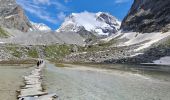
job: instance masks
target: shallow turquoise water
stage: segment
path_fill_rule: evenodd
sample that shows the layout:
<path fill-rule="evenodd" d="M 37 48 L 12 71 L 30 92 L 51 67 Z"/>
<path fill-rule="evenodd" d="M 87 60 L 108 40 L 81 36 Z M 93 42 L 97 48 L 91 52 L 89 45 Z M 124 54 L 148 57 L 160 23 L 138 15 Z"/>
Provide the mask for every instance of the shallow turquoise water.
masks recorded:
<path fill-rule="evenodd" d="M 164 73 L 155 71 L 143 71 L 139 72 L 133 71 L 126 71 L 111 69 L 106 69 L 92 68 L 81 66 L 75 66 L 63 68 L 56 67 L 52 64 L 47 64 L 47 66 L 44 72 L 44 81 L 45 87 L 49 93 L 57 93 L 59 96 L 60 100 L 169 100 L 170 96 L 170 88 L 169 73 Z"/>
<path fill-rule="evenodd" d="M 21 85 L 24 85 L 23 79 L 22 75 L 23 76 L 30 72 L 30 67 L 26 67 L 29 65 L 25 65 L 9 66 L 4 66 L 0 65 L 0 100 L 17 100 L 17 95 L 16 90 L 19 90 Z"/>

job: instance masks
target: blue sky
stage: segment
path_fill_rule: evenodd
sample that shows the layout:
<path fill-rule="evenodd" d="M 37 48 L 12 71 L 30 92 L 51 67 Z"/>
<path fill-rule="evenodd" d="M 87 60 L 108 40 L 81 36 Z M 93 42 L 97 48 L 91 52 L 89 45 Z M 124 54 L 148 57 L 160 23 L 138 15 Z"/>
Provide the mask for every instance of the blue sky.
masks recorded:
<path fill-rule="evenodd" d="M 125 16 L 128 12 L 133 2 L 133 0 L 17 0 L 17 3 L 23 7 L 26 13 L 26 14 L 31 21 L 38 23 L 44 23 L 50 27 L 54 30 L 55 30 L 59 27 L 66 17 L 72 13 L 77 13 L 85 11 L 97 13 L 96 12 L 102 11 L 100 12 L 107 12 L 118 18 L 121 21 Z"/>

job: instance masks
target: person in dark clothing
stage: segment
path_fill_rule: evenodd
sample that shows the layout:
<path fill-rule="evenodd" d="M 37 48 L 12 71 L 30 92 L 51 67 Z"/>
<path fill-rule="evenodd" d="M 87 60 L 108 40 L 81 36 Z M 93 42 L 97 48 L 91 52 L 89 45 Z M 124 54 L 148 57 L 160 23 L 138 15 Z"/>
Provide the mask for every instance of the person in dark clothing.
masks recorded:
<path fill-rule="evenodd" d="M 37 63 L 37 66 L 41 65 L 40 64 L 39 60 Z"/>
<path fill-rule="evenodd" d="M 39 66 L 43 63 L 43 60 L 38 60 L 37 64 L 37 68 Z"/>

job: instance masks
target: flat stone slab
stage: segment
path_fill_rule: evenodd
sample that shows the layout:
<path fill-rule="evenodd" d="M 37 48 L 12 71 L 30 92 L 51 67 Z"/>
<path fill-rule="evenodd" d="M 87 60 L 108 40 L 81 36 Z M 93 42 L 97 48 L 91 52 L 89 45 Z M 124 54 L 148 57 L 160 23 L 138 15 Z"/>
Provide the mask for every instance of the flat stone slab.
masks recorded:
<path fill-rule="evenodd" d="M 44 61 L 43 63 L 42 63 L 33 70 L 31 71 L 30 75 L 26 76 L 24 76 L 25 84 L 25 85 L 20 91 L 20 95 L 18 96 L 19 100 L 54 100 L 52 99 L 57 98 L 57 95 L 55 94 L 48 94 L 47 92 L 41 91 L 43 90 L 42 85 L 42 74 L 41 76 L 42 72 L 41 74 L 43 67 L 44 69 L 45 63 Z"/>
<path fill-rule="evenodd" d="M 53 99 L 58 97 L 57 94 L 49 94 L 47 95 L 41 96 L 37 97 L 39 96 L 31 97 L 23 97 L 18 100 L 23 100 L 21 99 L 26 100 L 53 100 Z"/>

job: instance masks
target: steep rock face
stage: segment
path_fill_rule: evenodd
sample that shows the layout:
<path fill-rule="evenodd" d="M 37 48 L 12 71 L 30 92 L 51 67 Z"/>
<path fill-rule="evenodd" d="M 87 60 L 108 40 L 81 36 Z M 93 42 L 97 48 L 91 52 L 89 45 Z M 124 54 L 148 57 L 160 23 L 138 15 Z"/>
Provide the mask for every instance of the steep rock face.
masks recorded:
<path fill-rule="evenodd" d="M 134 0 L 134 2 L 128 14 L 124 19 L 122 23 L 121 28 L 122 30 L 127 31 L 144 32 L 142 33 L 150 32 L 167 31 L 170 29 L 170 1 L 168 0 Z"/>
<path fill-rule="evenodd" d="M 29 21 L 25 15 L 23 9 L 17 4 L 15 0 L 0 0 L 0 24 L 2 27 L 11 28 L 17 29 L 22 31 L 25 32 L 29 31 L 30 27 L 31 29 L 32 27 Z"/>
<path fill-rule="evenodd" d="M 60 32 L 69 32 L 67 31 L 75 32 L 79 33 L 83 31 L 87 31 L 97 36 L 105 35 L 107 36 L 115 33 L 119 30 L 120 26 L 120 22 L 114 17 L 111 15 L 107 13 L 100 12 L 96 13 L 83 12 L 81 13 L 73 13 L 68 17 L 65 19 L 65 21 L 57 31 Z"/>

